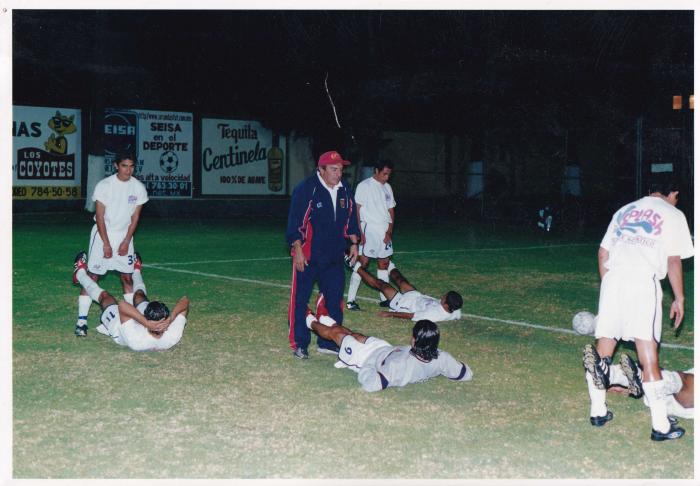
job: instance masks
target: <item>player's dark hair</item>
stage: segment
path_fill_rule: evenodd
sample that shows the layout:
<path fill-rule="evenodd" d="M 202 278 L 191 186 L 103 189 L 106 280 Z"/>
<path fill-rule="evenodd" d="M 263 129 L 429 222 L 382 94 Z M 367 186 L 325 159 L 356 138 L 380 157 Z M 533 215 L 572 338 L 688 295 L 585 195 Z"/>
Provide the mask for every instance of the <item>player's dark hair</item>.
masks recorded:
<path fill-rule="evenodd" d="M 453 312 L 461 308 L 463 304 L 463 300 L 460 294 L 454 291 L 448 291 L 445 297 L 445 300 L 448 307 L 448 312 Z"/>
<path fill-rule="evenodd" d="M 438 348 L 440 337 L 438 326 L 433 321 L 423 319 L 419 321 L 414 325 L 413 330 L 414 345 L 411 351 L 420 358 L 426 361 L 430 361 L 438 358 Z"/>
<path fill-rule="evenodd" d="M 652 180 L 650 180 L 648 188 L 650 194 L 657 192 L 667 196 L 672 192 L 676 191 L 680 191 L 680 182 L 677 177 L 673 176 L 671 173 L 667 175 L 655 175 Z"/>
<path fill-rule="evenodd" d="M 117 165 L 121 162 L 125 160 L 130 160 L 134 162 L 135 164 L 136 160 L 136 159 L 132 153 L 128 151 L 124 151 L 116 154 L 113 160 L 113 164 Z"/>
<path fill-rule="evenodd" d="M 170 312 L 167 306 L 163 303 L 156 301 L 151 301 L 149 303 L 144 311 L 144 315 L 148 320 L 155 321 L 159 321 L 166 318 L 170 316 Z"/>
<path fill-rule="evenodd" d="M 394 166 L 392 161 L 389 159 L 384 159 L 376 161 L 375 161 L 373 165 L 373 168 L 375 172 L 381 172 L 385 167 L 389 169 L 393 170 Z"/>

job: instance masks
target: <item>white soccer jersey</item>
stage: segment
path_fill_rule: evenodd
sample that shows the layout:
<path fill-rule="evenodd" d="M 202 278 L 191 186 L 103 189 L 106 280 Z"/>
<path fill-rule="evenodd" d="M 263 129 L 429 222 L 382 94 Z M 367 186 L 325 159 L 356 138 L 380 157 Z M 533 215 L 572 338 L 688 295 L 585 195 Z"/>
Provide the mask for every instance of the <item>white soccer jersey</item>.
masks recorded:
<path fill-rule="evenodd" d="M 137 206 L 145 204 L 149 199 L 144 184 L 134 177 L 130 177 L 129 181 L 120 181 L 115 173 L 114 175 L 101 180 L 96 186 L 91 200 L 101 202 L 105 207 L 105 224 L 108 231 L 118 232 L 125 232 L 131 222 L 131 218 Z"/>
<path fill-rule="evenodd" d="M 379 225 L 388 225 L 392 220 L 388 210 L 395 207 L 396 205 L 392 189 L 389 183 L 382 184 L 371 176 L 358 184 L 355 193 L 355 199 L 356 203 L 362 206 L 359 211 L 361 222 Z"/>
<path fill-rule="evenodd" d="M 349 334 L 343 340 L 340 347 L 339 360 L 357 369 L 359 382 L 364 390 L 371 392 L 380 390 L 390 387 L 401 387 L 411 383 L 417 383 L 441 375 L 456 381 L 468 381 L 472 379 L 472 372 L 467 365 L 455 359 L 446 351 L 438 350 L 438 358 L 427 362 L 420 359 L 413 354 L 410 346 L 404 346 L 394 347 L 383 341 L 368 336 L 366 343 L 361 343 Z M 357 355 L 362 355 L 362 349 L 367 345 L 371 350 L 369 355 L 364 355 L 360 363 L 355 359 Z"/>
<path fill-rule="evenodd" d="M 170 349 L 181 340 L 187 320 L 184 314 L 179 314 L 160 337 L 153 336 L 144 326 L 132 319 L 122 323 L 118 311 L 118 307 L 115 303 L 104 310 L 101 319 L 103 326 L 99 326 L 95 329 L 101 333 L 110 336 L 116 344 L 127 347 L 135 351 L 153 351 Z M 143 301 L 138 307 L 139 312 L 143 313 L 148 303 Z"/>
<path fill-rule="evenodd" d="M 609 258 L 605 264 L 607 269 L 633 269 L 636 274 L 645 271 L 655 274 L 659 281 L 667 276 L 667 260 L 669 256 L 679 256 L 684 259 L 692 257 L 694 253 L 693 245 L 687 222 L 683 213 L 660 197 L 647 196 L 625 206 L 615 213 L 600 246 L 609 252 Z"/>
<path fill-rule="evenodd" d="M 451 313 L 446 311 L 443 307 L 439 299 L 425 295 L 416 290 L 403 293 L 399 292 L 390 300 L 389 307 L 392 311 L 399 312 L 413 313 L 412 321 L 417 321 L 425 319 L 435 322 L 454 320 L 459 320 L 461 317 L 461 310 L 459 309 Z"/>

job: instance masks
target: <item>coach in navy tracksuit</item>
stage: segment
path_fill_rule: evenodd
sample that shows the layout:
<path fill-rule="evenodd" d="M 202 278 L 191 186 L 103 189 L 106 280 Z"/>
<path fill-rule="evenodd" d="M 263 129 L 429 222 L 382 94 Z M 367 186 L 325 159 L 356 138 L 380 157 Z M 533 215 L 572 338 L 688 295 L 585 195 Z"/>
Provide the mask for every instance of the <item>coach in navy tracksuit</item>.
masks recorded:
<path fill-rule="evenodd" d="M 306 327 L 305 318 L 309 298 L 315 281 L 324 297 L 329 314 L 337 323 L 342 323 L 342 300 L 345 282 L 344 264 L 343 260 L 348 238 L 352 243 L 349 251 L 354 264 L 358 254 L 357 245 L 359 233 L 354 197 L 347 180 L 342 179 L 343 166 L 351 163 L 342 159 L 338 152 L 330 151 L 319 156 L 317 172 L 297 185 L 293 191 L 287 224 L 286 239 L 291 248 L 293 274 L 288 314 L 289 324 L 289 341 L 296 357 L 302 359 L 308 359 L 308 347 L 311 337 L 310 330 Z M 319 352 L 336 353 L 338 349 L 336 343 L 318 337 Z"/>

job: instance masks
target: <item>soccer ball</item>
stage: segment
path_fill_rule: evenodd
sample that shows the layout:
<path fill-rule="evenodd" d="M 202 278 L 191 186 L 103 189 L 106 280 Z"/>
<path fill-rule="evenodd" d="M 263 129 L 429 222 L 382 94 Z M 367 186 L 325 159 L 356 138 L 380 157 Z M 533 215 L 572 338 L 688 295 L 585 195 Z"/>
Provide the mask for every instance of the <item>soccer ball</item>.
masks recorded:
<path fill-rule="evenodd" d="M 177 155 L 172 151 L 166 151 L 161 155 L 160 160 L 160 166 L 163 171 L 168 174 L 173 172 L 177 169 L 179 161 Z"/>
<path fill-rule="evenodd" d="M 574 316 L 572 320 L 572 326 L 575 332 L 581 335 L 592 335 L 594 334 L 597 322 L 597 316 L 587 311 L 581 311 Z"/>

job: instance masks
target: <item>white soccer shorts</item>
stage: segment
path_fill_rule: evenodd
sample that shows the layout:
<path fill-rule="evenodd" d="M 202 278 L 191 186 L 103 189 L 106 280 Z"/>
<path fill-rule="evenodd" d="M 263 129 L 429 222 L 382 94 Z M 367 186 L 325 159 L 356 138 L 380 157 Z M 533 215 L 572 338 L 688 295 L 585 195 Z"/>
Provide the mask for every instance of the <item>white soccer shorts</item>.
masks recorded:
<path fill-rule="evenodd" d="M 363 233 L 365 237 L 365 243 L 358 248 L 360 254 L 370 258 L 387 258 L 393 254 L 393 246 L 391 241 L 388 243 L 384 243 L 384 239 L 389 223 L 381 225 L 362 223 L 363 229 Z"/>
<path fill-rule="evenodd" d="M 422 294 L 416 290 L 413 290 L 405 293 L 397 292 L 390 302 L 389 307 L 392 311 L 414 313 L 416 302 L 423 294 Z"/>
<path fill-rule="evenodd" d="M 126 232 L 108 232 L 108 236 L 113 252 L 112 258 L 105 259 L 104 256 L 103 242 L 96 227 L 98 226 L 94 225 L 91 232 L 90 241 L 88 252 L 88 271 L 97 275 L 105 275 L 108 271 L 113 270 L 123 273 L 131 274 L 134 270 L 134 248 L 133 237 L 129 244 L 127 255 L 122 256 L 118 255 L 118 249 L 119 245 L 125 236 Z"/>
<path fill-rule="evenodd" d="M 663 295 L 659 281 L 654 275 L 636 273 L 630 269 L 617 269 L 606 272 L 601 284 L 597 325 L 595 333 L 596 338 L 605 337 L 620 340 L 633 341 L 637 339 L 660 342 L 662 321 L 662 299 Z"/>
<path fill-rule="evenodd" d="M 355 372 L 359 372 L 360 368 L 362 368 L 369 357 L 376 351 L 381 348 L 386 347 L 392 348 L 393 346 L 386 341 L 373 337 L 367 337 L 365 343 L 361 343 L 351 335 L 346 335 L 341 342 L 338 359 Z"/>

